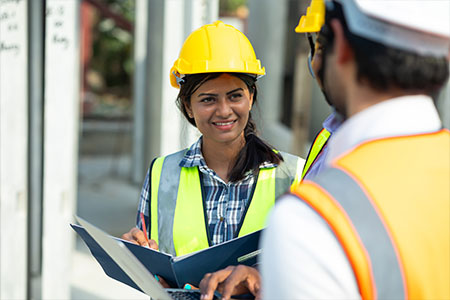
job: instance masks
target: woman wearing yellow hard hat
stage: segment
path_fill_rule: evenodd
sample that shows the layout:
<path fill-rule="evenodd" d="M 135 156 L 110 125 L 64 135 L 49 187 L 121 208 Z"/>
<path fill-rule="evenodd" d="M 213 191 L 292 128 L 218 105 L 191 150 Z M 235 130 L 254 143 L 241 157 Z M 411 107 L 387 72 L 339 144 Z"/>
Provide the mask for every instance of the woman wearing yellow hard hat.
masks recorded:
<path fill-rule="evenodd" d="M 201 27 L 188 36 L 170 72 L 170 81 L 173 87 L 180 89 L 176 102 L 183 115 L 203 135 L 190 147 L 168 156 L 156 158 L 151 164 L 142 190 L 136 227 L 122 237 L 176 256 L 197 251 L 258 230 L 263 228 L 266 217 L 276 198 L 287 191 L 293 181 L 300 178 L 304 160 L 292 155 L 275 150 L 256 135 L 256 127 L 250 113 L 257 100 L 257 88 L 255 84 L 258 78 L 266 73 L 255 55 L 252 45 L 243 33 L 231 26 L 219 21 Z"/>

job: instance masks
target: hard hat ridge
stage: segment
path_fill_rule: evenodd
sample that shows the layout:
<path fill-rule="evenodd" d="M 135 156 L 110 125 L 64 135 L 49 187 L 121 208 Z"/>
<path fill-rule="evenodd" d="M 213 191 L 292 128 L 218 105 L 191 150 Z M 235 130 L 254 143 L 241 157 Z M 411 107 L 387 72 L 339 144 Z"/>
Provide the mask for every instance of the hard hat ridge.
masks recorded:
<path fill-rule="evenodd" d="M 311 0 L 311 4 L 307 9 L 306 15 L 302 16 L 297 27 L 295 28 L 295 32 L 300 33 L 308 33 L 319 32 L 324 23 L 325 19 L 325 5 L 324 0 Z"/>
<path fill-rule="evenodd" d="M 257 59 L 252 45 L 244 34 L 235 28 L 220 21 L 203 26 L 191 33 L 185 41 L 178 57 L 170 71 L 171 86 L 179 87 L 180 81 L 183 75 L 201 73 L 234 72 L 252 74 L 256 76 L 265 74 L 265 69 L 261 66 L 261 62 Z"/>

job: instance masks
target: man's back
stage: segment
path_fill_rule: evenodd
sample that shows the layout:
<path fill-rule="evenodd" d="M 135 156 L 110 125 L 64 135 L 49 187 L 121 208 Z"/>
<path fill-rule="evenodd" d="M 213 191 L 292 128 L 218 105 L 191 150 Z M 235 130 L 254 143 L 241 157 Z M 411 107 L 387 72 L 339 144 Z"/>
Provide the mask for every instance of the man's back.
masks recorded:
<path fill-rule="evenodd" d="M 397 295 L 403 295 L 403 297 L 433 299 L 450 297 L 450 289 L 448 283 L 450 279 L 449 269 L 444 267 L 449 265 L 450 207 L 450 134 L 448 130 L 442 130 L 435 133 L 386 138 L 365 142 L 333 162 L 332 167 L 313 180 L 314 184 L 307 181 L 296 190 L 296 194 L 307 203 L 325 219 L 340 242 L 352 266 L 360 290 L 379 297 Z"/>

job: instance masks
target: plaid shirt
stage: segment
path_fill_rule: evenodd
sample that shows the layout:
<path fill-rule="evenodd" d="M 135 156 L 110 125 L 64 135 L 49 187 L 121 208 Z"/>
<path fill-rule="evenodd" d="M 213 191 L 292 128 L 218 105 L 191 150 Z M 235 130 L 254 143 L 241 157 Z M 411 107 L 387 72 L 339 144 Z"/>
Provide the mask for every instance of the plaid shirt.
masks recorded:
<path fill-rule="evenodd" d="M 205 199 L 209 233 L 211 239 L 212 245 L 216 245 L 236 237 L 236 231 L 239 225 L 249 203 L 250 197 L 256 183 L 252 170 L 245 174 L 244 178 L 237 182 L 230 182 L 226 183 L 211 169 L 206 164 L 201 151 L 201 144 L 202 138 L 200 137 L 187 151 L 179 165 L 182 167 L 198 167 L 201 173 L 201 181 L 206 195 Z M 140 214 L 143 213 L 146 225 L 148 230 L 149 219 L 148 215 L 149 195 L 149 173 L 147 173 L 141 193 L 137 219 L 137 227 L 142 229 L 142 224 Z M 268 162 L 260 164 L 260 168 L 272 168 L 278 165 Z"/>

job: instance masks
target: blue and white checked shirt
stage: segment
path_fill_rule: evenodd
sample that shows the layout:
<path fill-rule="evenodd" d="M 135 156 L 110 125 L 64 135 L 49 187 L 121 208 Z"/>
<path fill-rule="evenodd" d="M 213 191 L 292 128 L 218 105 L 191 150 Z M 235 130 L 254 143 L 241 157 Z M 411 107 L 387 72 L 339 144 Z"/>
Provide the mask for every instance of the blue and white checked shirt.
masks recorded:
<path fill-rule="evenodd" d="M 243 179 L 237 182 L 230 182 L 226 183 L 211 169 L 206 164 L 201 151 L 202 137 L 200 137 L 188 150 L 180 163 L 180 167 L 198 167 L 201 173 L 201 180 L 206 196 L 206 209 L 209 231 L 209 235 L 211 239 L 212 245 L 216 245 L 236 237 L 236 231 L 249 202 L 249 198 L 256 183 L 255 178 L 252 171 L 248 171 L 245 175 Z M 149 196 L 149 173 L 147 173 L 141 193 L 137 219 L 137 227 L 142 230 L 142 224 L 140 214 L 143 213 L 146 225 L 148 231 L 149 218 L 148 214 Z M 260 164 L 260 168 L 272 168 L 278 165 L 268 162 Z"/>

